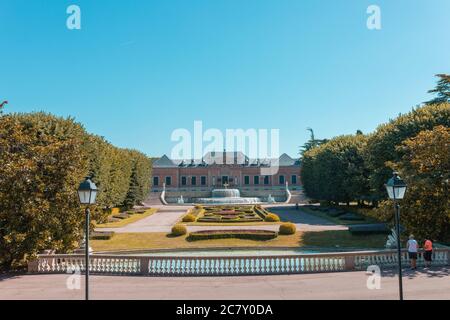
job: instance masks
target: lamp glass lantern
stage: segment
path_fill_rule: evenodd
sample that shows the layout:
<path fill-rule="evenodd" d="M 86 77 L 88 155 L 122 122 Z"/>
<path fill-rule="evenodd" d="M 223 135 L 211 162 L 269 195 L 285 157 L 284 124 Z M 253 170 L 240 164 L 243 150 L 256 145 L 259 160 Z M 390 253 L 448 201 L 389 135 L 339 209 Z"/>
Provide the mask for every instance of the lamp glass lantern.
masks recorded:
<path fill-rule="evenodd" d="M 78 194 L 80 203 L 84 205 L 90 205 L 95 204 L 97 194 L 98 190 L 95 184 L 89 179 L 91 178 L 86 178 L 80 185 L 78 189 Z"/>
<path fill-rule="evenodd" d="M 398 173 L 394 172 L 393 177 L 389 179 L 385 186 L 389 197 L 392 200 L 402 200 L 404 197 L 406 192 L 407 186 L 405 182 L 398 176 Z"/>

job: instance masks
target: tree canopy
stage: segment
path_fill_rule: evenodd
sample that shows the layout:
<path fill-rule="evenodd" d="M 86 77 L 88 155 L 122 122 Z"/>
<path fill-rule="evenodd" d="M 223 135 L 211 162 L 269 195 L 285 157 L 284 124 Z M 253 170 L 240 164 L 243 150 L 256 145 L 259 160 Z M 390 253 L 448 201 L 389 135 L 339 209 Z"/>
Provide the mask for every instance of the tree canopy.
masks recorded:
<path fill-rule="evenodd" d="M 100 189 L 97 204 L 92 211 L 94 220 L 103 220 L 108 213 L 107 208 L 126 205 L 130 207 L 143 201 L 150 189 L 151 161 L 145 155 L 137 151 L 117 148 L 101 137 L 88 134 L 82 126 L 71 118 L 61 118 L 45 113 L 0 114 L 0 267 L 8 268 L 17 266 L 43 249 L 52 248 L 61 252 L 66 252 L 76 247 L 83 234 L 82 229 L 84 217 L 83 211 L 78 202 L 77 191 L 78 185 L 86 176 L 90 176 Z"/>

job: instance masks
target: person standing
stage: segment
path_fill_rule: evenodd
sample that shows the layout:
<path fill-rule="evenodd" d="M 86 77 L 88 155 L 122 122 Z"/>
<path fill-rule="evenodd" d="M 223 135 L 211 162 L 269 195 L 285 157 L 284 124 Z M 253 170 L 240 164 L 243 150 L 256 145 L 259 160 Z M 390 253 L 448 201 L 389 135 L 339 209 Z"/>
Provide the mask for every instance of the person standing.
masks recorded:
<path fill-rule="evenodd" d="M 417 260 L 418 244 L 413 235 L 410 235 L 408 240 L 407 243 L 408 256 L 410 260 L 411 266 L 411 270 L 413 270 L 417 269 Z"/>
<path fill-rule="evenodd" d="M 424 251 L 424 256 L 425 264 L 425 268 L 427 268 L 431 267 L 432 260 L 433 244 L 431 240 L 429 239 L 425 239 L 424 246 L 423 245 Z"/>

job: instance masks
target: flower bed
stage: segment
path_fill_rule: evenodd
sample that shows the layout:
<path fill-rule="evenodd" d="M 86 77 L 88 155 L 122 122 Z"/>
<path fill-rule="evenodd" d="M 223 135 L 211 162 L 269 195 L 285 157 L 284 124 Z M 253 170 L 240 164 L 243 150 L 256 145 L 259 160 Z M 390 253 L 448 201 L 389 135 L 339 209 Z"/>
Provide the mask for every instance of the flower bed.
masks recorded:
<path fill-rule="evenodd" d="M 186 240 L 192 241 L 205 240 L 234 238 L 238 239 L 259 240 L 270 240 L 276 238 L 278 235 L 278 233 L 274 231 L 262 230 L 205 230 L 203 231 L 191 232 Z"/>
<path fill-rule="evenodd" d="M 196 205 L 197 210 L 202 209 L 203 215 L 199 215 L 196 222 L 212 222 L 219 223 L 242 222 L 260 222 L 265 220 L 266 216 L 270 213 L 260 206 L 258 205 L 236 206 L 232 205 L 208 206 L 204 206 Z"/>

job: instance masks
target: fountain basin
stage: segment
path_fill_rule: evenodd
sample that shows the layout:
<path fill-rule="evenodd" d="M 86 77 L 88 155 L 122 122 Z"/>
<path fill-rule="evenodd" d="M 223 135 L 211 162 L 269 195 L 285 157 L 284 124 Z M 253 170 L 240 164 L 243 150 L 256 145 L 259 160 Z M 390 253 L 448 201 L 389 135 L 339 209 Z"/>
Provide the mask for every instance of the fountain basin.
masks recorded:
<path fill-rule="evenodd" d="M 208 204 L 254 204 L 262 202 L 260 198 L 256 197 L 241 197 L 239 189 L 213 189 L 211 198 L 197 198 L 196 201 L 197 203 Z"/>

